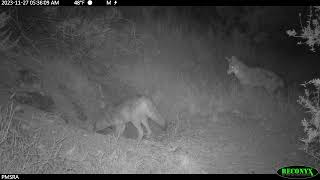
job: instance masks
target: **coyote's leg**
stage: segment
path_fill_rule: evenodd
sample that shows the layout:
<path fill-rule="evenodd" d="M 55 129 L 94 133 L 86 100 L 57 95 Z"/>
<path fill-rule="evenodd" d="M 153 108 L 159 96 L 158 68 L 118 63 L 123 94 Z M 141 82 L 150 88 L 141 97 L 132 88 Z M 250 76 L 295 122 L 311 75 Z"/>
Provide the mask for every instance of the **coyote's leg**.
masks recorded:
<path fill-rule="evenodd" d="M 135 127 L 137 128 L 138 132 L 138 141 L 140 142 L 142 140 L 143 136 L 143 130 L 141 126 L 141 122 L 139 121 L 134 121 L 132 122 Z"/>
<path fill-rule="evenodd" d="M 125 129 L 126 125 L 125 123 L 122 123 L 116 126 L 116 130 L 117 136 L 116 134 L 117 137 L 117 141 L 123 133 Z"/>
<path fill-rule="evenodd" d="M 148 119 L 147 118 L 143 118 L 141 122 L 142 122 L 142 123 L 145 127 L 147 131 L 147 136 L 150 137 L 152 133 L 152 130 L 150 128 L 148 123 Z"/>

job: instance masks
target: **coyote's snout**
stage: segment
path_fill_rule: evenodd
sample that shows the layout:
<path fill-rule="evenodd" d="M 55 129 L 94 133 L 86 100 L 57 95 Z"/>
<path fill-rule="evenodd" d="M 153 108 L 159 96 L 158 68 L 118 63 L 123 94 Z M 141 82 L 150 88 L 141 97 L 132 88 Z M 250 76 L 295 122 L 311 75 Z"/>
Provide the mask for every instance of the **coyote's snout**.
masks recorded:
<path fill-rule="evenodd" d="M 143 137 L 143 129 L 141 123 L 145 127 L 147 132 L 147 136 L 150 136 L 152 134 L 152 130 L 150 128 L 148 123 L 148 119 L 152 120 L 165 129 L 166 125 L 166 122 L 159 113 L 156 108 L 152 101 L 148 98 L 144 96 L 140 96 L 131 99 L 127 101 L 116 107 L 111 116 L 111 120 L 109 121 L 105 118 L 100 121 L 96 121 L 95 127 L 96 131 L 101 130 L 109 126 L 116 126 L 116 134 L 118 139 L 124 131 L 126 126 L 126 123 L 131 122 L 137 128 L 138 132 L 138 140 L 140 141 Z"/>

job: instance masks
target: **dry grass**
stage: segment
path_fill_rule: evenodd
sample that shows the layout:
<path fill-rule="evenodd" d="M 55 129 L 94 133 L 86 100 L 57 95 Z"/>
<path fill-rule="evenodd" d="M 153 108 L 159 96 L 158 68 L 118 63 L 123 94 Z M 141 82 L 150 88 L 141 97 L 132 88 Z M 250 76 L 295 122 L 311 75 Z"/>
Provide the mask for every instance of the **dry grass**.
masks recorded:
<path fill-rule="evenodd" d="M 30 128 L 25 124 L 15 119 L 14 105 L 12 104 L 2 107 L 1 119 L 1 149 L 0 160 L 1 173 L 10 174 L 30 173 L 34 174 L 73 173 L 104 173 L 102 174 L 134 173 L 204 173 L 196 158 L 181 149 L 188 149 L 187 144 L 181 142 L 180 138 L 171 138 L 170 144 L 164 143 L 148 141 L 147 140 L 140 143 L 134 140 L 121 138 L 118 140 L 112 136 L 105 136 L 94 134 L 85 135 L 85 138 L 92 138 L 92 140 L 84 140 L 83 134 L 68 128 L 54 125 L 46 126 L 39 128 Z M 58 131 L 57 136 L 49 133 L 54 131 Z M 80 138 L 77 141 L 71 141 L 74 137 Z M 77 146 L 82 143 L 82 146 Z M 178 140 L 180 142 L 173 142 Z"/>
<path fill-rule="evenodd" d="M 31 130 L 27 125 L 20 121 L 15 118 L 15 107 L 13 103 L 9 104 L 1 107 L 1 113 L 0 120 L 1 124 L 0 129 L 1 135 L 0 133 L 1 141 L 0 146 L 1 152 L 0 156 L 1 158 L 0 165 L 1 169 L 1 173 L 9 174 L 28 173 L 37 173 L 35 174 L 59 172 L 57 168 L 62 167 L 58 164 L 62 162 L 57 156 L 57 148 L 60 146 L 56 144 L 51 147 L 53 148 L 44 152 L 40 145 L 41 129 L 35 129 Z M 47 153 L 49 156 L 43 156 L 42 152 L 43 153 Z"/>

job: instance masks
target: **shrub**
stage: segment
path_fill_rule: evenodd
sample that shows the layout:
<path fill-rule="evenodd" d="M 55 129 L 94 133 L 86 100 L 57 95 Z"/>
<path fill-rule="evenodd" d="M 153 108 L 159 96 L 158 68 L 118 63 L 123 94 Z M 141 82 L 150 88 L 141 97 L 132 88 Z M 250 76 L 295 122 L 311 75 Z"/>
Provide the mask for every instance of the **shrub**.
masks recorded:
<path fill-rule="evenodd" d="M 0 51 L 6 51 L 11 49 L 12 48 L 16 47 L 18 42 L 19 42 L 19 38 L 17 38 L 14 40 L 12 40 L 12 33 L 8 27 L 8 23 L 11 17 L 11 16 L 6 13 L 7 12 L 4 12 L 0 13 Z"/>
<path fill-rule="evenodd" d="M 312 116 L 308 119 L 304 118 L 302 121 L 302 125 L 304 128 L 304 132 L 306 133 L 306 137 L 301 139 L 301 141 L 305 143 L 303 149 L 308 153 L 312 155 L 319 160 L 320 156 L 320 128 L 319 130 L 320 124 L 320 79 L 314 79 L 301 85 L 305 86 L 305 91 L 304 96 L 299 96 L 299 98 L 298 103 L 308 110 L 307 113 L 308 113 Z M 307 85 L 311 85 L 315 87 L 315 89 L 308 88 L 309 86 Z"/>
<path fill-rule="evenodd" d="M 300 45 L 305 44 L 309 46 L 311 51 L 315 52 L 315 46 L 319 46 L 320 44 L 320 26 L 319 22 L 320 12 L 320 6 L 311 6 L 309 12 L 306 23 L 308 23 L 304 26 L 302 23 L 301 18 L 301 13 L 299 13 L 301 30 L 300 34 L 297 33 L 295 29 L 285 31 L 290 36 L 303 39 L 304 41 L 305 42 L 300 41 L 296 44 Z"/>
<path fill-rule="evenodd" d="M 319 160 L 320 156 L 320 132 L 319 128 L 320 124 L 320 78 L 314 79 L 302 84 L 305 89 L 304 96 L 299 96 L 298 103 L 308 110 L 306 112 L 312 116 L 308 119 L 304 118 L 301 122 L 303 127 L 306 134 L 306 138 L 301 138 L 301 141 L 304 143 L 303 150 L 315 158 Z M 319 22 L 320 18 L 320 6 L 310 6 L 309 13 L 307 17 L 306 23 L 305 27 L 302 23 L 301 17 L 301 13 L 299 13 L 301 30 L 300 34 L 297 33 L 295 29 L 285 31 L 289 36 L 299 38 L 305 41 L 304 42 L 300 41 L 297 43 L 298 45 L 305 44 L 311 48 L 311 51 L 315 52 L 315 46 L 320 46 L 320 26 Z M 310 88 L 311 84 L 314 88 Z"/>

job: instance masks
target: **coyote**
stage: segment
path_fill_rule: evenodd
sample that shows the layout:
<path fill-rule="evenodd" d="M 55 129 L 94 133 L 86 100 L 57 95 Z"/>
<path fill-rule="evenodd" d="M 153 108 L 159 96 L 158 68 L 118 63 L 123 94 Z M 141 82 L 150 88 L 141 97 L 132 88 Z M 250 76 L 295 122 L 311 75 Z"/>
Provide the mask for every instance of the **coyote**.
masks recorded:
<path fill-rule="evenodd" d="M 126 101 L 122 104 L 115 108 L 111 114 L 111 121 L 107 122 L 107 117 L 101 120 L 96 122 L 95 127 L 95 131 L 101 130 L 111 126 L 116 126 L 116 135 L 118 139 L 124 131 L 126 126 L 126 123 L 131 122 L 137 128 L 138 132 L 138 141 L 140 142 L 143 137 L 143 129 L 141 125 L 142 124 L 144 125 L 147 131 L 147 136 L 150 136 L 152 133 L 148 123 L 148 118 L 152 120 L 165 129 L 166 125 L 166 122 L 159 113 L 156 108 L 152 101 L 148 98 L 144 96 L 139 96 Z"/>
<path fill-rule="evenodd" d="M 274 95 L 274 94 L 278 89 L 283 88 L 284 88 L 284 82 L 279 76 L 272 72 L 261 68 L 253 68 L 249 67 L 243 63 L 237 58 L 234 55 L 230 58 L 226 57 L 227 61 L 228 59 L 229 67 L 227 71 L 227 74 L 231 74 L 233 73 L 240 82 L 240 84 L 244 86 L 257 87 L 263 87 L 270 95 Z"/>

